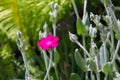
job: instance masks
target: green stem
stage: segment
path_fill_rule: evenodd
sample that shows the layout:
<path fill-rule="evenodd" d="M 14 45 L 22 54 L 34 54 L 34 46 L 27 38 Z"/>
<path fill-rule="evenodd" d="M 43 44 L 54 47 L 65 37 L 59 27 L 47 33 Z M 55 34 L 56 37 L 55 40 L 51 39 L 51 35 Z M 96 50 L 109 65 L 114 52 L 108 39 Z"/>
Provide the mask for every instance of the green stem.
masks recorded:
<path fill-rule="evenodd" d="M 49 65 L 45 76 L 44 79 L 45 80 L 46 80 L 49 74 L 51 68 L 52 62 L 52 53 L 53 52 L 49 51 L 50 55 Z"/>

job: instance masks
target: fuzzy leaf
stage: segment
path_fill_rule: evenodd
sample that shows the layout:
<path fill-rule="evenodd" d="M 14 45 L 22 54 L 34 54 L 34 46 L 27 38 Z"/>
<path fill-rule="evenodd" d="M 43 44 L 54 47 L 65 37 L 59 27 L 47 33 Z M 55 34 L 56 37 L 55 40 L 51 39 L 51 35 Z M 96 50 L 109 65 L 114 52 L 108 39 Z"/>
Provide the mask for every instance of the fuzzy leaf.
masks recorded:
<path fill-rule="evenodd" d="M 112 65 L 113 64 L 109 62 L 105 64 L 102 71 L 104 72 L 102 73 L 105 73 L 107 75 L 112 72 L 113 68 Z"/>
<path fill-rule="evenodd" d="M 70 80 L 81 80 L 81 79 L 79 75 L 75 73 L 71 73 Z"/>
<path fill-rule="evenodd" d="M 108 53 L 109 55 L 107 48 L 105 46 L 106 52 L 104 50 L 104 46 L 103 44 L 100 48 L 99 55 L 99 60 L 100 68 L 102 69 L 105 64 L 108 60 Z"/>
<path fill-rule="evenodd" d="M 92 59 L 91 58 L 89 62 L 90 64 L 90 68 L 91 70 L 96 72 L 97 71 L 97 67 L 95 61 Z"/>
<path fill-rule="evenodd" d="M 104 58 L 104 47 L 102 46 L 101 45 L 99 54 L 100 60 L 99 59 L 100 63 L 100 67 L 102 68 L 105 62 L 103 61 L 105 61 Z"/>
<path fill-rule="evenodd" d="M 75 52 L 75 60 L 77 64 L 81 69 L 82 70 L 85 72 L 87 71 L 87 66 L 85 61 L 82 57 L 80 53 L 79 54 L 78 49 L 76 49 Z"/>

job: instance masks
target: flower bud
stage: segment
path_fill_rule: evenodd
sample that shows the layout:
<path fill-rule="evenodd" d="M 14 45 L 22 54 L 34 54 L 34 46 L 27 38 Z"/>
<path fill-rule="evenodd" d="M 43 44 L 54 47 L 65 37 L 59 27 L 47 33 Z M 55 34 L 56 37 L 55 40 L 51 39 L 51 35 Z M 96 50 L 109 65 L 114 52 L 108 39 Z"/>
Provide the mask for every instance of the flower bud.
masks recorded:
<path fill-rule="evenodd" d="M 16 33 L 19 39 L 22 39 L 22 33 L 19 31 Z"/>
<path fill-rule="evenodd" d="M 69 38 L 72 42 L 76 42 L 78 39 L 78 38 L 74 33 L 73 35 L 70 31 L 69 34 Z"/>
<path fill-rule="evenodd" d="M 96 37 L 97 29 L 92 27 L 92 25 L 90 25 L 89 30 L 89 34 L 91 38 L 92 38 Z"/>

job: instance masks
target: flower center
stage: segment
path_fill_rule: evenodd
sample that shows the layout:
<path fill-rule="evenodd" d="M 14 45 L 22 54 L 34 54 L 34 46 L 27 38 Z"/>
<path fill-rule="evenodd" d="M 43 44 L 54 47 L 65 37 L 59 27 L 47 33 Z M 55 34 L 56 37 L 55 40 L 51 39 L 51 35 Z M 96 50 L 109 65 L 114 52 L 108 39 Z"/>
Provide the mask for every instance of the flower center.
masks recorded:
<path fill-rule="evenodd" d="M 51 45 L 51 41 L 49 41 L 45 44 L 50 45 Z"/>

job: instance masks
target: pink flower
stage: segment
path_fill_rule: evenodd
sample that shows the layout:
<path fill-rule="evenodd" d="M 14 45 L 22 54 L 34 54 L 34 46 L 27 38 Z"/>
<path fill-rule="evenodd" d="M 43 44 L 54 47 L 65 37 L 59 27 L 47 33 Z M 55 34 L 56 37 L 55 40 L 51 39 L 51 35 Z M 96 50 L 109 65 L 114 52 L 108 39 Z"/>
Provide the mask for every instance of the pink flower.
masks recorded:
<path fill-rule="evenodd" d="M 58 45 L 59 38 L 57 36 L 47 35 L 46 37 L 42 38 L 38 41 L 38 46 L 42 48 L 44 50 L 48 50 L 52 48 L 56 48 Z"/>

